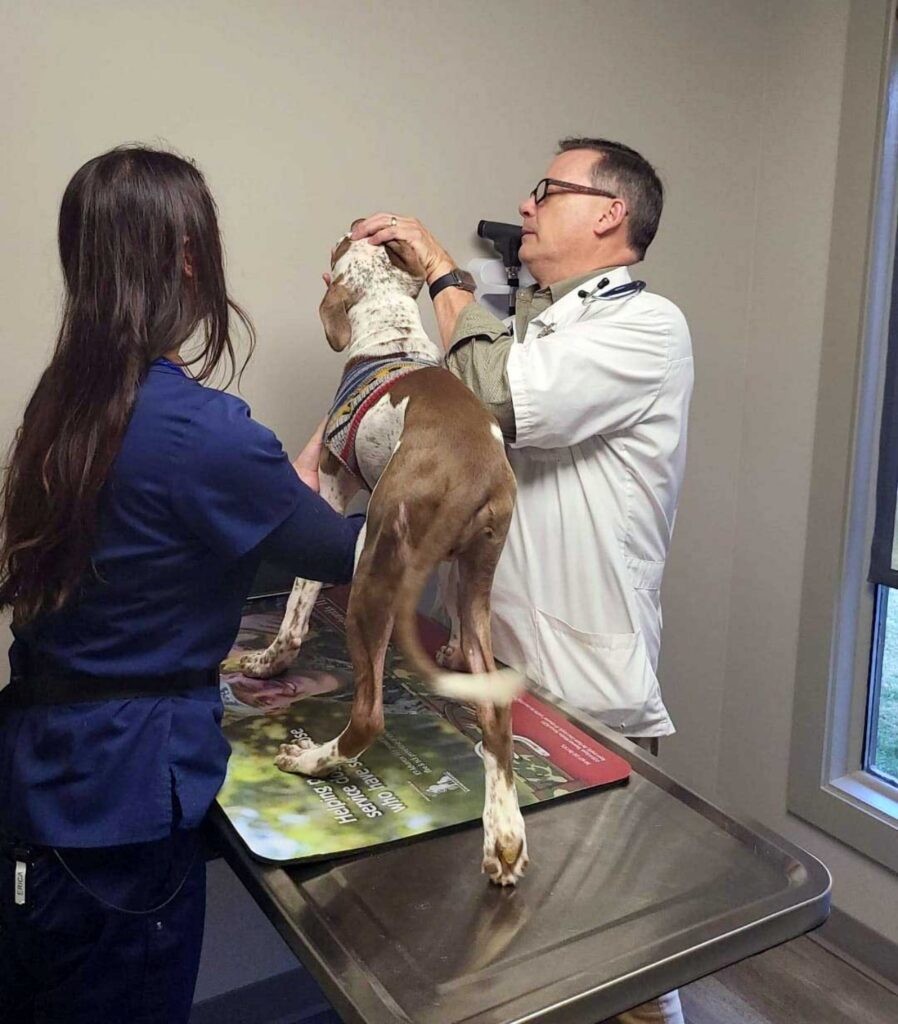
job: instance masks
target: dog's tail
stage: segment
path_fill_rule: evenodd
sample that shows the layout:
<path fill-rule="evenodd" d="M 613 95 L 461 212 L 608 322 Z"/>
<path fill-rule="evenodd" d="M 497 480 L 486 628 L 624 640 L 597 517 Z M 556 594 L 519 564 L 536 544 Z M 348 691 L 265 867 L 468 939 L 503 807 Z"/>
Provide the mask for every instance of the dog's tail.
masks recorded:
<path fill-rule="evenodd" d="M 417 607 L 430 573 L 443 558 L 425 561 L 420 555 L 406 569 L 398 591 L 394 624 L 394 633 L 398 646 L 413 669 L 438 693 L 451 699 L 467 702 L 509 705 L 526 687 L 526 678 L 516 670 L 506 669 L 476 673 L 455 672 L 442 669 L 426 651 L 420 639 L 417 620 Z"/>

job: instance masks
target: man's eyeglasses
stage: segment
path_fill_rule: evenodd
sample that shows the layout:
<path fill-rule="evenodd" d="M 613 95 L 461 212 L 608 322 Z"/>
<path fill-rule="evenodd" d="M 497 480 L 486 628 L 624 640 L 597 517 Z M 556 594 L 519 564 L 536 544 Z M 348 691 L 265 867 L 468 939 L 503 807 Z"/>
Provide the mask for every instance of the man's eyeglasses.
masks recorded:
<path fill-rule="evenodd" d="M 541 204 L 545 199 L 560 192 L 571 192 L 605 197 L 611 199 L 620 198 L 613 193 L 604 190 L 549 178 L 544 178 L 538 182 L 537 186 L 530 193 L 537 205 Z M 548 191 L 550 185 L 557 187 L 555 192 Z"/>

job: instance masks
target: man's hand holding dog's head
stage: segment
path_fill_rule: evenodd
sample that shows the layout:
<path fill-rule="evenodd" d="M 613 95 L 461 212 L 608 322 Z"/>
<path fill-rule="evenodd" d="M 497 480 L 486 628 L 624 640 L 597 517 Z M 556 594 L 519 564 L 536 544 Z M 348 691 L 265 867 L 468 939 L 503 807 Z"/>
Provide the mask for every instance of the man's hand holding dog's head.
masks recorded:
<path fill-rule="evenodd" d="M 353 223 L 350 237 L 354 240 L 366 238 L 373 244 L 380 245 L 391 240 L 401 240 L 407 242 L 412 248 L 423 266 L 427 284 L 432 283 L 436 279 L 452 270 L 456 266 L 451 257 L 429 231 L 416 218 L 402 217 L 388 213 L 378 213 Z"/>

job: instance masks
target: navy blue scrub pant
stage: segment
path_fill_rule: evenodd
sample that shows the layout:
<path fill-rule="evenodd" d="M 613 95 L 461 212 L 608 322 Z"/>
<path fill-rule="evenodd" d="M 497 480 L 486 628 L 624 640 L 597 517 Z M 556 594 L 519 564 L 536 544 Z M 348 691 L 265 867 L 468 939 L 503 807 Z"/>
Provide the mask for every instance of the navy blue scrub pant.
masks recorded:
<path fill-rule="evenodd" d="M 190 1013 L 202 941 L 205 910 L 205 864 L 198 831 L 178 831 L 163 841 L 97 849 L 59 850 L 75 881 L 50 849 L 35 848 L 35 859 L 27 866 L 25 905 L 15 905 L 15 860 L 8 846 L 0 844 L 0 1020 L 5 1024 L 187 1024 Z M 149 913 L 124 913 L 156 908 L 178 892 L 166 905 Z"/>

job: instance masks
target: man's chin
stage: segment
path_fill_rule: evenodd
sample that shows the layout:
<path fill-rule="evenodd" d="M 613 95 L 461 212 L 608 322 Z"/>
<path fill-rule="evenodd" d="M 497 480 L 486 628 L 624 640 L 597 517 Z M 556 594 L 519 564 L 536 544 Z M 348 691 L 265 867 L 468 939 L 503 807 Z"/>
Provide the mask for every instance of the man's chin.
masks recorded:
<path fill-rule="evenodd" d="M 532 265 L 534 261 L 539 262 L 539 246 L 535 236 L 524 236 L 519 249 L 519 259 L 530 267 L 532 273 Z"/>

